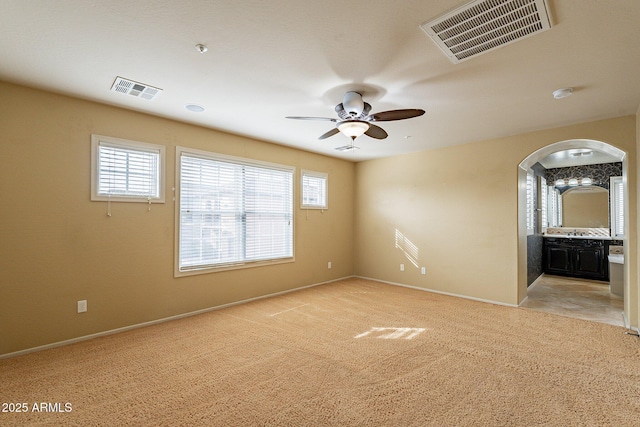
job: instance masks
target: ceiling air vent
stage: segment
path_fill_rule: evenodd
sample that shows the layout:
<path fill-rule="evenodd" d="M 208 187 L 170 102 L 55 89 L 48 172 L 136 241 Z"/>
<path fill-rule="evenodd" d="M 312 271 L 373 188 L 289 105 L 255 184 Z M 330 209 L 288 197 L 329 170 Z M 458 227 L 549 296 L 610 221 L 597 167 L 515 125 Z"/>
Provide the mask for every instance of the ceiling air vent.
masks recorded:
<path fill-rule="evenodd" d="M 152 100 L 162 92 L 162 89 L 161 89 L 137 82 L 119 77 L 117 77 L 110 90 L 130 95 L 148 100 Z"/>
<path fill-rule="evenodd" d="M 546 0 L 475 0 L 444 15 L 429 22 L 422 24 L 421 27 L 443 51 L 453 63 L 458 63 L 530 36 L 547 30 L 551 28 L 551 22 Z"/>
<path fill-rule="evenodd" d="M 350 151 L 359 149 L 361 148 L 353 145 L 344 145 L 346 146 L 336 147 L 335 150 L 344 152 L 346 151 Z"/>

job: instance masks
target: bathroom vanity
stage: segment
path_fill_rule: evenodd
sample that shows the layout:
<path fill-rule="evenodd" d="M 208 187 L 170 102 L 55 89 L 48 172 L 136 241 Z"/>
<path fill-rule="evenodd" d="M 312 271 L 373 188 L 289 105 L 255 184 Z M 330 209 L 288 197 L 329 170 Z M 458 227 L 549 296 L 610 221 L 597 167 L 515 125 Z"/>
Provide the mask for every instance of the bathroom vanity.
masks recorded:
<path fill-rule="evenodd" d="M 579 236 L 568 236 L 564 237 L 545 237 L 544 241 L 543 264 L 545 273 L 557 275 L 590 279 L 605 281 L 609 281 L 609 264 L 606 255 L 608 252 L 609 240 Z"/>

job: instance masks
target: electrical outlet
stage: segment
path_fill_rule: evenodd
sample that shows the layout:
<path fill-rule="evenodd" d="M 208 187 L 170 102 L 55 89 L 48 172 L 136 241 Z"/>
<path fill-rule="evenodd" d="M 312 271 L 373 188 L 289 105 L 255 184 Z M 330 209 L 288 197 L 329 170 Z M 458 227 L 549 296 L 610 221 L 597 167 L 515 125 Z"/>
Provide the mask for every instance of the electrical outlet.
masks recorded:
<path fill-rule="evenodd" d="M 77 313 L 82 313 L 87 311 L 87 300 L 79 300 L 81 301 L 77 301 Z"/>
<path fill-rule="evenodd" d="M 426 267 L 422 267 L 421 269 L 421 273 L 422 275 L 426 275 Z"/>
<path fill-rule="evenodd" d="M 400 271 L 404 271 L 404 264 L 400 264 Z"/>
<path fill-rule="evenodd" d="M 330 260 L 327 265 L 327 268 L 330 269 L 332 268 L 332 263 Z"/>

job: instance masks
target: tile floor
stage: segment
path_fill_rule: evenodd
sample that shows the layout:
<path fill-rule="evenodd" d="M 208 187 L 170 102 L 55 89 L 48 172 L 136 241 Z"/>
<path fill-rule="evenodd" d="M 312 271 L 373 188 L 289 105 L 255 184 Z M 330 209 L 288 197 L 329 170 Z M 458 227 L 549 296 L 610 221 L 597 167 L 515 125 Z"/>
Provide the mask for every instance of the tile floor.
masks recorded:
<path fill-rule="evenodd" d="M 589 320 L 621 326 L 625 326 L 622 315 L 623 309 L 623 298 L 610 293 L 608 283 L 596 281 L 575 279 L 549 275 L 541 275 L 528 289 L 528 297 L 521 306 L 527 308 L 556 314 L 564 316 Z"/>

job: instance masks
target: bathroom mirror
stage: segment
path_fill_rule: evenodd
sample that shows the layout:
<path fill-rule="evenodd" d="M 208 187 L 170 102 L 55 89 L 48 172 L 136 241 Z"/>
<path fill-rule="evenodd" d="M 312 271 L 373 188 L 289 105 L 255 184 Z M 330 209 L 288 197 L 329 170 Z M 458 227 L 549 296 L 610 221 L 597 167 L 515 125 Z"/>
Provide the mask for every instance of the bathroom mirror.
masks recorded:
<path fill-rule="evenodd" d="M 609 228 L 609 193 L 607 189 L 597 186 L 582 186 L 569 189 L 562 194 L 562 226 L 576 228 Z"/>

